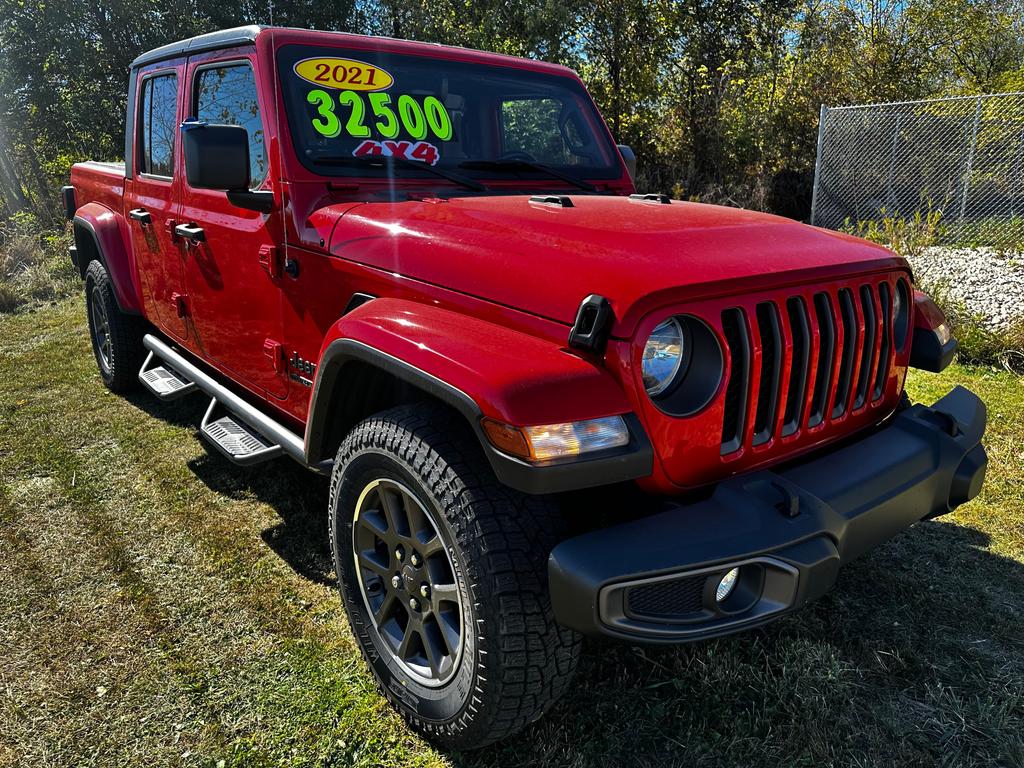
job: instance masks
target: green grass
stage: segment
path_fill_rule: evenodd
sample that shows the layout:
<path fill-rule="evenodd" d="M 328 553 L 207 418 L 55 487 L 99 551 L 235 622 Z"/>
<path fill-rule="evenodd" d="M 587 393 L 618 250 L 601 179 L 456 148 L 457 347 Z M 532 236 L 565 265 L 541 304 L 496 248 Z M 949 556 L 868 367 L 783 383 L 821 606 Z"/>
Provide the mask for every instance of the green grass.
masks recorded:
<path fill-rule="evenodd" d="M 1024 404 L 1023 380 L 1007 372 L 955 366 L 942 375 L 914 375 L 909 389 L 916 399 L 932 400 L 957 382 L 968 385 L 990 404 L 990 471 L 982 497 L 940 521 L 921 524 L 846 569 L 828 597 L 762 631 L 684 648 L 652 649 L 589 641 L 573 691 L 546 717 L 511 742 L 474 754 L 442 755 L 406 729 L 378 696 L 356 650 L 333 585 L 325 526 L 326 484 L 284 460 L 247 473 L 208 453 L 193 435 L 202 407 L 201 398 L 164 405 L 141 394 L 125 399 L 108 394 L 98 380 L 87 344 L 82 303 L 76 298 L 43 310 L 0 319 L 0 765 L 86 765 L 619 766 L 1023 765 L 1024 757 L 1024 438 L 1019 423 Z"/>

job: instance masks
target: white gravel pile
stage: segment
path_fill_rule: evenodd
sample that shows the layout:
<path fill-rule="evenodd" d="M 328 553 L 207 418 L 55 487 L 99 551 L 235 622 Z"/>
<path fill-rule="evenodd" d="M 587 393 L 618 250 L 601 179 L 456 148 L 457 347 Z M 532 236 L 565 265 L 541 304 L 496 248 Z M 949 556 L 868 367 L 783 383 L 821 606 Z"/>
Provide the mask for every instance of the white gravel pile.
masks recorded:
<path fill-rule="evenodd" d="M 926 285 L 943 284 L 951 298 L 961 301 L 970 311 L 981 315 L 995 328 L 1005 327 L 1018 318 L 1024 317 L 1024 255 L 1004 253 L 991 248 L 961 248 L 940 246 L 926 249 L 920 256 L 909 258 L 917 282 Z"/>

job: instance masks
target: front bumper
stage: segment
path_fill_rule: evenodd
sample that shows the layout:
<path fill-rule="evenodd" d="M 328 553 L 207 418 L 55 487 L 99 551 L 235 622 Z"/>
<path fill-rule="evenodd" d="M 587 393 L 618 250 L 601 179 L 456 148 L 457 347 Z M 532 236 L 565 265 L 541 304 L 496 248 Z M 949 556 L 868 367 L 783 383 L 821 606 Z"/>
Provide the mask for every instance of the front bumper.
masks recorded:
<path fill-rule="evenodd" d="M 985 405 L 969 391 L 959 386 L 930 407 L 915 405 L 897 414 L 883 428 L 855 442 L 778 471 L 759 471 L 719 483 L 708 498 L 631 522 L 577 536 L 558 545 L 549 556 L 549 577 L 552 603 L 558 623 L 582 632 L 633 641 L 674 643 L 709 638 L 763 624 L 824 594 L 834 584 L 840 567 L 918 521 L 944 514 L 979 494 L 988 460 L 981 442 L 986 422 Z M 738 566 L 737 584 L 725 600 L 717 601 L 714 592 L 723 574 Z"/>

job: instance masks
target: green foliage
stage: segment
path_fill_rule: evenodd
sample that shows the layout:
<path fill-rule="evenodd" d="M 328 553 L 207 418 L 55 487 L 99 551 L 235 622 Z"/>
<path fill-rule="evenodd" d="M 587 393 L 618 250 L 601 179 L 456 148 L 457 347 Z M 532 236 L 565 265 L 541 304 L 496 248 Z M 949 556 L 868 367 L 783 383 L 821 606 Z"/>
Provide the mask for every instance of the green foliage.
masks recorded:
<path fill-rule="evenodd" d="M 935 210 L 928 202 L 926 210 L 916 210 L 910 218 L 905 218 L 895 214 L 891 214 L 882 208 L 878 219 L 859 221 L 852 225 L 848 219 L 844 229 L 852 234 L 885 246 L 908 259 L 913 259 L 921 255 L 924 250 L 935 245 L 943 234 L 943 226 L 941 220 L 941 211 Z"/>
<path fill-rule="evenodd" d="M 22 212 L 15 215 L 0 227 L 0 313 L 13 311 L 25 305 L 57 299 L 69 294 L 77 288 L 80 282 L 67 254 L 71 236 L 69 229 L 41 235 L 38 219 L 30 213 Z"/>
<path fill-rule="evenodd" d="M 1024 217 L 1016 216 L 1011 218 L 988 218 L 958 223 L 955 229 L 955 242 L 965 247 L 992 247 L 1008 258 L 1015 258 L 1024 253 Z"/>
<path fill-rule="evenodd" d="M 344 0 L 328 3 L 300 0 L 273 5 L 242 0 L 143 0 L 100 4 L 87 0 L 0 0 L 0 220 L 19 210 L 33 211 L 45 225 L 58 223 L 57 195 L 72 163 L 84 159 L 118 159 L 122 153 L 126 74 L 130 61 L 141 51 L 190 35 L 244 23 L 263 23 L 371 33 L 466 46 L 565 63 L 579 71 L 599 104 L 616 139 L 637 150 L 641 189 L 777 211 L 801 219 L 808 215 L 819 105 L 918 98 L 1024 87 L 1024 0 L 767 0 L 433 0 Z"/>

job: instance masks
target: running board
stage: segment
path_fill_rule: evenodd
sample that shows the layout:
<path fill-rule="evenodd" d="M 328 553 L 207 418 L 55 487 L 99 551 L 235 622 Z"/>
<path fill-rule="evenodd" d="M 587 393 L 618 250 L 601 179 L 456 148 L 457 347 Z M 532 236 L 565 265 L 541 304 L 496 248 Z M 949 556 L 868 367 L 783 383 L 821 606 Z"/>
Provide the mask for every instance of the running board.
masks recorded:
<path fill-rule="evenodd" d="M 175 400 L 198 390 L 195 383 L 184 379 L 174 371 L 164 366 L 149 367 L 154 359 L 154 353 L 150 351 L 138 375 L 139 380 L 150 392 L 163 401 Z"/>
<path fill-rule="evenodd" d="M 228 459 L 237 464 L 247 466 L 258 464 L 278 458 L 283 454 L 281 446 L 272 443 L 243 423 L 228 415 L 212 421 L 213 416 L 219 401 L 213 397 L 201 424 L 200 431 L 203 436 Z"/>
<path fill-rule="evenodd" d="M 304 442 L 302 438 L 234 393 L 155 336 L 147 334 L 142 341 L 150 353 L 168 366 L 179 379 L 185 380 L 213 399 L 199 431 L 230 459 L 241 464 L 253 464 L 285 454 L 306 466 Z M 229 415 L 212 421 L 214 409 L 219 404 Z M 310 467 L 319 472 L 324 472 L 327 465 Z"/>

